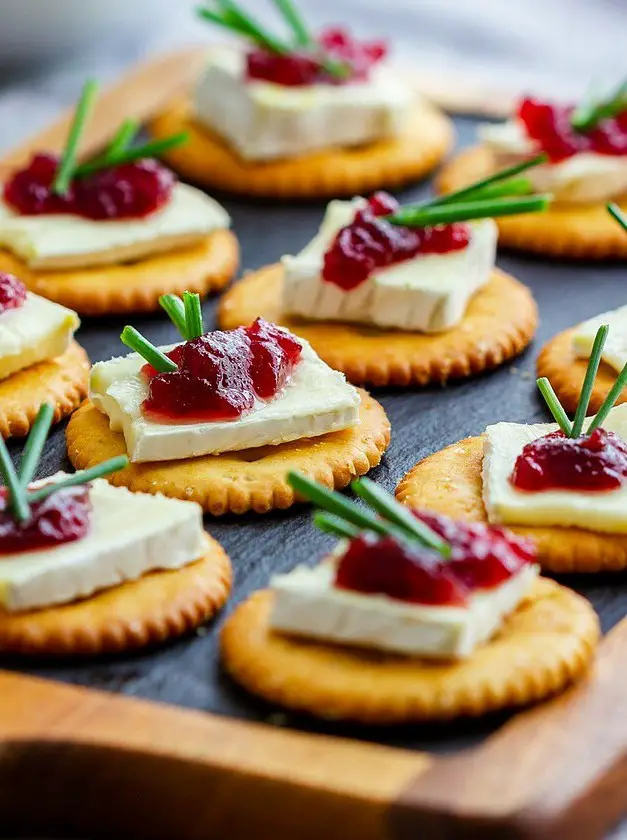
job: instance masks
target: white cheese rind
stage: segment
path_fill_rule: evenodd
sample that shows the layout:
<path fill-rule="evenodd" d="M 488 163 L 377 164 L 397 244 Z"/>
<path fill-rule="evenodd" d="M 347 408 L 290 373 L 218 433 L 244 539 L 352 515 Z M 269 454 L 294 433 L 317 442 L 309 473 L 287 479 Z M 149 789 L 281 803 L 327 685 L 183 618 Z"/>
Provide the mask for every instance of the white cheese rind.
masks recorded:
<path fill-rule="evenodd" d="M 600 314 L 578 325 L 575 329 L 572 341 L 573 350 L 578 357 L 589 358 L 598 329 L 601 325 L 606 324 L 610 327 L 602 354 L 602 359 L 619 373 L 627 362 L 627 305 L 617 309 Z"/>
<path fill-rule="evenodd" d="M 265 161 L 298 156 L 333 146 L 349 147 L 399 135 L 407 124 L 415 94 L 404 78 L 383 65 L 374 67 L 368 82 L 339 85 L 317 85 L 298 87 L 286 87 L 263 81 L 248 81 L 245 77 L 245 56 L 243 51 L 227 47 L 215 49 L 210 53 L 205 71 L 196 88 L 194 98 L 196 116 L 199 122 L 218 134 L 229 143 L 242 159 L 253 161 Z"/>
<path fill-rule="evenodd" d="M 5 203 L 0 200 L 0 246 L 5 247 L 34 269 L 54 269 L 82 267 L 140 259 L 159 252 L 193 245 L 214 231 L 229 227 L 230 218 L 222 206 L 201 191 L 185 184 L 177 183 L 174 187 L 170 201 L 162 208 L 144 218 L 115 220 L 93 220 L 70 214 L 23 216 L 16 213 Z"/>
<path fill-rule="evenodd" d="M 21 611 L 65 603 L 88 597 L 98 591 L 136 579 L 150 571 L 160 569 L 177 569 L 200 558 L 206 550 L 206 539 L 202 521 L 202 511 L 199 505 L 162 496 L 130 492 L 126 488 L 116 487 L 101 479 L 93 482 L 90 493 L 93 510 L 90 532 L 83 539 L 61 545 L 57 547 L 0 556 L 0 602 L 6 611 Z"/>
<path fill-rule="evenodd" d="M 77 314 L 73 311 L 29 292 L 26 299 L 21 307 L 0 313 L 0 380 L 37 363 L 60 356 L 65 352 L 80 324 Z"/>
<path fill-rule="evenodd" d="M 489 640 L 499 629 L 505 617 L 513 611 L 528 593 L 538 573 L 538 566 L 529 565 L 503 584 L 495 588 L 476 592 L 465 607 L 439 607 L 405 603 L 382 595 L 367 595 L 335 588 L 333 584 L 335 573 L 333 564 L 325 562 L 314 568 L 300 566 L 290 573 L 273 577 L 271 584 L 274 596 L 270 625 L 275 631 L 347 645 L 371 648 L 424 658 L 466 658 L 481 644 Z"/>
<path fill-rule="evenodd" d="M 135 354 L 94 365 L 91 376 L 90 395 L 92 402 L 109 417 L 111 430 L 123 432 L 130 460 L 136 463 L 179 459 L 279 444 L 303 438 L 313 437 L 347 428 L 359 422 L 359 394 L 345 379 L 342 374 L 329 368 L 303 339 L 299 339 L 303 347 L 301 359 L 283 392 L 268 402 L 261 402 L 249 413 L 234 421 L 181 424 L 159 424 L 146 419 L 142 414 L 141 406 L 148 393 L 148 386 L 140 371 L 145 361 Z M 161 348 L 166 352 L 173 347 Z"/>
<path fill-rule="evenodd" d="M 329 203 L 319 234 L 296 256 L 285 256 L 282 260 L 285 272 L 283 291 L 283 308 L 286 313 L 313 320 L 357 322 L 382 327 L 431 333 L 444 331 L 457 325 L 463 319 L 470 299 L 488 281 L 494 265 L 498 230 L 492 219 L 472 223 L 471 241 L 466 249 L 448 254 L 422 255 L 377 272 L 357 287 L 348 292 L 325 280 L 322 275 L 325 255 L 339 230 L 353 220 L 356 210 L 366 202 L 359 197 L 350 202 L 334 201 Z"/>
<path fill-rule="evenodd" d="M 558 201 L 566 203 L 598 203 L 621 195 L 627 191 L 627 156 L 607 155 L 585 152 L 572 156 L 560 162 L 544 164 L 528 170 L 524 175 L 531 180 L 536 192 L 551 192 Z M 482 143 L 494 152 L 496 169 L 522 161 L 539 151 L 535 143 L 528 138 L 523 124 L 515 119 L 501 124 L 486 124 L 479 127 L 478 133 Z"/>
<path fill-rule="evenodd" d="M 517 458 L 526 444 L 558 429 L 557 424 L 543 424 L 527 425 L 511 423 L 498 423 L 487 428 L 485 434 L 483 468 L 483 498 L 489 522 L 513 525 L 576 527 L 596 531 L 627 534 L 627 485 L 611 491 L 589 492 L 558 490 L 535 492 L 517 490 L 509 481 Z M 615 432 L 622 439 L 627 440 L 627 404 L 623 404 L 611 410 L 603 425 L 606 430 Z"/>

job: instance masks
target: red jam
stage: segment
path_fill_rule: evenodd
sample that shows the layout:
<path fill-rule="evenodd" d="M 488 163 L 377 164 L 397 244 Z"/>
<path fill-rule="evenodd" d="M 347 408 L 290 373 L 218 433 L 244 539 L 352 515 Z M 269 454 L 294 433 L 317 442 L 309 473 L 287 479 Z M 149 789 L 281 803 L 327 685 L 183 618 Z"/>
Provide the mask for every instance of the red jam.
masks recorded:
<path fill-rule="evenodd" d="M 615 118 L 602 120 L 597 127 L 587 132 L 576 132 L 569 123 L 575 107 L 554 105 L 526 97 L 521 103 L 518 110 L 518 117 L 525 126 L 528 137 L 536 141 L 539 150 L 546 152 L 551 162 L 558 162 L 581 152 L 592 152 L 600 154 L 619 156 L 627 154 L 627 109 Z"/>
<path fill-rule="evenodd" d="M 516 489 L 535 492 L 558 489 L 580 491 L 609 491 L 622 486 L 627 480 L 627 444 L 615 434 L 599 427 L 589 435 L 572 439 L 565 436 L 562 431 L 553 432 L 526 445 L 517 459 L 510 480 Z"/>
<path fill-rule="evenodd" d="M 420 254 L 441 254 L 464 249 L 470 242 L 470 229 L 467 224 L 459 223 L 416 229 L 393 225 L 382 218 L 397 211 L 399 204 L 393 197 L 382 191 L 372 196 L 365 207 L 357 212 L 353 221 L 338 232 L 330 248 L 324 256 L 323 279 L 347 291 L 356 288 L 375 271 L 413 258 Z"/>
<path fill-rule="evenodd" d="M 322 56 L 317 54 L 315 49 L 311 52 L 294 52 L 287 55 L 281 55 L 257 48 L 247 54 L 247 78 L 266 81 L 285 86 L 301 86 L 317 84 L 342 84 L 347 82 L 366 81 L 372 67 L 387 55 L 387 47 L 384 41 L 365 42 L 357 41 L 347 30 L 340 28 L 325 28 L 317 40 Z M 333 75 L 324 69 L 324 56 L 345 66 L 347 72 L 341 76 Z"/>
<path fill-rule="evenodd" d="M 338 564 L 335 585 L 339 588 L 370 594 L 382 594 L 397 600 L 413 603 L 443 606 L 463 605 L 474 589 L 488 589 L 499 585 L 521 570 L 525 564 L 534 562 L 536 554 L 532 543 L 501 528 L 475 523 L 458 522 L 439 515 L 414 510 L 415 515 L 449 543 L 451 550 L 450 558 L 444 560 L 439 553 L 423 547 L 397 541 L 392 538 L 364 534 L 352 540 Z"/>
<path fill-rule="evenodd" d="M 0 272 L 0 314 L 6 311 L 18 308 L 22 306 L 26 300 L 27 292 L 26 288 L 22 282 L 12 274 Z"/>
<path fill-rule="evenodd" d="M 6 509 L 7 492 L 5 488 L 0 488 L 0 555 L 30 550 L 42 549 L 77 540 L 86 536 L 89 531 L 91 518 L 91 506 L 88 486 L 78 486 L 61 489 L 42 501 L 31 504 L 31 518 L 26 523 L 18 523 Z"/>
<path fill-rule="evenodd" d="M 150 379 L 149 395 L 142 405 L 144 413 L 159 422 L 204 422 L 220 420 L 235 420 L 254 407 L 256 398 L 268 400 L 284 388 L 300 359 L 302 345 L 283 330 L 259 318 L 249 328 L 242 327 L 228 331 L 215 331 L 179 345 L 167 355 L 178 365 L 178 370 L 171 373 L 158 373 L 148 364 L 141 371 Z"/>
<path fill-rule="evenodd" d="M 176 179 L 172 172 L 153 159 L 147 159 L 104 169 L 84 178 L 74 180 L 65 196 L 59 196 L 53 193 L 51 188 L 60 161 L 56 156 L 47 154 L 36 154 L 25 168 L 13 174 L 4 187 L 4 200 L 15 210 L 24 215 L 59 214 L 73 214 L 96 220 L 110 220 L 145 217 L 162 207 L 170 198 Z"/>

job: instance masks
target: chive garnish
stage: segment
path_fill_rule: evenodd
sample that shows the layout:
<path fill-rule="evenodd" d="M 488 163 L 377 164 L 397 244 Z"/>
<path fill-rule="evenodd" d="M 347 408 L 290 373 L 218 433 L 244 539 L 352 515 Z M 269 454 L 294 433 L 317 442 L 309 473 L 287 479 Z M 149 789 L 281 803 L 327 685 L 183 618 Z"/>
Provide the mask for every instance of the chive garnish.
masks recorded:
<path fill-rule="evenodd" d="M 30 511 L 25 489 L 20 482 L 3 438 L 0 435 L 0 474 L 8 491 L 8 508 L 17 522 L 26 522 L 30 517 Z"/>
<path fill-rule="evenodd" d="M 183 302 L 185 315 L 187 339 L 190 340 L 202 336 L 204 332 L 203 318 L 200 300 L 200 295 L 186 291 L 183 294 Z"/>
<path fill-rule="evenodd" d="M 480 199 L 434 206 L 424 205 L 401 207 L 396 213 L 383 217 L 389 222 L 395 225 L 418 228 L 469 220 L 491 217 L 520 214 L 546 210 L 551 200 L 551 195 L 539 195 L 514 198 L 497 198 L 485 200 Z"/>
<path fill-rule="evenodd" d="M 311 45 L 313 42 L 311 35 L 300 13 L 295 6 L 292 0 L 274 0 L 275 4 L 293 33 L 297 45 L 305 47 Z"/>
<path fill-rule="evenodd" d="M 500 184 L 538 165 L 545 163 L 548 159 L 547 153 L 542 153 L 533 158 L 506 168 L 461 189 L 436 198 L 428 202 L 426 206 L 435 206 L 455 202 L 462 198 L 476 197 L 480 198 L 494 196 L 487 190 L 496 184 Z"/>
<path fill-rule="evenodd" d="M 589 96 L 576 108 L 571 116 L 570 122 L 573 129 L 581 133 L 585 133 L 597 127 L 600 122 L 617 116 L 627 109 L 627 81 L 623 81 L 606 99 L 596 100 Z"/>
<path fill-rule="evenodd" d="M 122 342 L 128 347 L 140 355 L 156 370 L 160 373 L 166 373 L 178 370 L 178 366 L 160 350 L 143 336 L 133 326 L 126 326 L 123 330 L 120 337 Z"/>
<path fill-rule="evenodd" d="M 319 510 L 314 513 L 313 522 L 321 530 L 341 538 L 345 538 L 352 539 L 358 536 L 361 532 L 360 528 L 349 523 L 340 517 L 328 513 L 325 511 Z"/>
<path fill-rule="evenodd" d="M 105 154 L 106 158 L 114 158 L 128 148 L 139 131 L 140 125 L 137 120 L 129 118 L 124 121 L 108 147 Z"/>
<path fill-rule="evenodd" d="M 112 458 L 91 468 L 77 472 L 57 482 L 45 486 L 37 490 L 29 492 L 27 498 L 30 503 L 40 502 L 59 490 L 69 487 L 81 485 L 115 472 L 128 466 L 130 460 L 124 455 L 120 455 Z"/>
<path fill-rule="evenodd" d="M 609 325 L 605 324 L 600 326 L 595 337 L 588 363 L 580 396 L 572 426 L 571 437 L 575 438 L 581 436 L 590 399 L 600 363 L 603 349 L 609 329 Z"/>
<path fill-rule="evenodd" d="M 93 80 L 89 80 L 85 84 L 75 112 L 63 153 L 52 186 L 52 191 L 58 195 L 65 195 L 75 174 L 77 153 L 80 137 L 87 119 L 94 103 L 98 87 L 97 83 Z"/>
<path fill-rule="evenodd" d="M 622 227 L 627 232 L 627 218 L 616 203 L 608 203 L 607 206 L 607 210 Z"/>
<path fill-rule="evenodd" d="M 146 158 L 155 157 L 174 147 L 186 142 L 189 136 L 187 132 L 182 132 L 172 136 L 150 142 L 140 146 L 124 149 L 114 154 L 107 153 L 77 167 L 74 173 L 74 177 L 82 177 L 93 174 L 98 171 L 108 167 L 121 165 Z"/>
<path fill-rule="evenodd" d="M 557 424 L 567 437 L 572 437 L 572 425 L 553 388 L 549 381 L 545 376 L 536 380 L 536 384 Z"/>
<path fill-rule="evenodd" d="M 614 384 L 601 405 L 596 415 L 588 427 L 587 434 L 591 434 L 596 429 L 601 426 L 624 388 L 627 384 L 627 363 L 621 371 Z"/>
<path fill-rule="evenodd" d="M 168 315 L 184 340 L 188 339 L 185 308 L 183 301 L 179 296 L 172 294 L 161 295 L 159 301 L 160 305 Z"/>
<path fill-rule="evenodd" d="M 43 404 L 39 411 L 28 436 L 24 449 L 19 470 L 19 480 L 22 487 L 26 488 L 35 475 L 54 415 L 54 407 L 50 404 Z"/>

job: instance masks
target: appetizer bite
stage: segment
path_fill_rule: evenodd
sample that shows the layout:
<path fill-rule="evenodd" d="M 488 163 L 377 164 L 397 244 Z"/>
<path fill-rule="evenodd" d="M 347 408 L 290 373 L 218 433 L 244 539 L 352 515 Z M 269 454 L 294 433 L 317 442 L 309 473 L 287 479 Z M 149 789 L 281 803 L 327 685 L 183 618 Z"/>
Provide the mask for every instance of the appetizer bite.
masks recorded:
<path fill-rule="evenodd" d="M 570 420 L 547 379 L 538 379 L 537 385 L 555 419 L 555 424 L 523 424 L 502 422 L 489 426 L 482 436 L 461 441 L 419 462 L 402 481 L 397 491 L 398 498 L 406 504 L 473 521 L 508 526 L 517 534 L 534 539 L 542 568 L 558 573 L 623 570 L 627 564 L 627 405 L 612 407 L 627 382 L 626 364 L 594 417 L 585 419 L 608 328 L 605 324 L 597 331 L 574 420 Z"/>
<path fill-rule="evenodd" d="M 122 455 L 70 476 L 61 472 L 40 481 L 33 481 L 53 415 L 53 407 L 45 404 L 40 411 L 24 449 L 20 469 L 16 472 L 4 443 L 0 439 L 0 474 L 5 485 L 0 491 L 0 651 L 21 654 L 56 655 L 92 654 L 127 650 L 167 640 L 188 631 L 210 618 L 225 602 L 230 588 L 231 566 L 221 547 L 203 529 L 201 508 L 194 503 L 168 499 L 161 495 L 133 494 L 102 480 L 129 463 Z"/>
<path fill-rule="evenodd" d="M 185 293 L 182 299 L 170 295 L 161 301 L 184 341 L 168 347 L 156 348 L 132 327 L 126 327 L 120 338 L 135 353 L 93 366 L 89 401 L 75 413 L 67 431 L 69 457 L 75 466 L 86 467 L 106 457 L 128 452 L 130 466 L 110 477 L 112 482 L 143 491 L 196 500 L 211 514 L 259 512 L 292 506 L 295 495 L 285 479 L 286 468 L 299 468 L 330 486 L 341 487 L 379 463 L 390 439 L 389 423 L 382 407 L 367 394 L 348 385 L 343 375 L 330 369 L 302 339 L 262 319 L 230 331 L 204 332 L 198 295 Z"/>
<path fill-rule="evenodd" d="M 222 656 L 227 671 L 249 691 L 284 707 L 322 717 L 381 724 L 394 724 L 482 715 L 495 710 L 536 702 L 562 690 L 587 671 L 599 636 L 598 620 L 588 601 L 554 582 L 539 577 L 533 542 L 498 527 L 454 520 L 419 509 L 408 510 L 367 479 L 354 482 L 351 488 L 369 505 L 367 509 L 292 472 L 288 478 L 296 490 L 316 504 L 315 525 L 341 538 L 334 551 L 320 564 L 312 568 L 302 566 L 271 579 L 270 589 L 256 593 L 230 615 L 222 632 Z"/>
<path fill-rule="evenodd" d="M 479 130 L 480 145 L 464 151 L 445 167 L 439 179 L 439 189 L 446 194 L 503 166 L 534 159 L 538 164 L 529 175 L 535 190 L 551 192 L 555 197 L 555 203 L 545 217 L 510 218 L 499 220 L 500 241 L 503 245 L 555 256 L 601 259 L 627 256 L 627 239 L 620 234 L 605 214 L 604 205 L 609 199 L 627 205 L 627 83 L 622 83 L 616 90 L 601 98 L 588 97 L 578 105 L 557 105 L 531 98 L 522 99 L 513 118 L 504 123 L 481 126 Z"/>
<path fill-rule="evenodd" d="M 211 48 L 207 60 L 207 67 L 194 92 L 192 102 L 178 102 L 152 122 L 152 132 L 158 139 L 183 130 L 190 132 L 187 143 L 167 151 L 165 156 L 176 170 L 193 181 L 247 195 L 274 197 L 323 197 L 368 192 L 380 187 L 398 185 L 417 179 L 431 171 L 444 157 L 453 141 L 450 121 L 418 96 L 409 78 L 387 66 L 388 45 L 382 41 L 362 42 L 345 28 L 326 28 L 320 34 L 311 32 L 291 0 L 275 0 L 290 35 L 275 35 L 232 0 L 216 0 L 199 9 L 199 17 L 242 38 L 242 44 Z"/>
<path fill-rule="evenodd" d="M 497 227 L 490 217 L 541 211 L 547 207 L 551 196 L 519 196 L 517 191 L 528 186 L 526 177 L 512 177 L 531 167 L 529 163 L 502 171 L 451 196 L 403 207 L 388 193 L 330 203 L 318 235 L 296 256 L 283 256 L 282 263 L 248 274 L 220 300 L 219 325 L 228 330 L 260 316 L 284 325 L 308 341 L 329 365 L 344 372 L 351 382 L 404 386 L 465 377 L 499 365 L 521 352 L 533 338 L 537 323 L 537 308 L 528 288 L 494 267 Z"/>
<path fill-rule="evenodd" d="M 84 351 L 73 339 L 80 322 L 75 312 L 27 291 L 25 286 L 15 275 L 0 272 L 0 438 L 22 437 L 27 434 L 42 405 L 47 402 L 52 402 L 54 421 L 58 422 L 76 409 L 88 392 L 89 361 Z"/>
<path fill-rule="evenodd" d="M 0 210 L 0 269 L 18 274 L 30 290 L 88 315 L 155 310 L 160 294 L 191 289 L 204 295 L 225 285 L 237 270 L 238 243 L 229 229 L 230 220 L 224 208 L 199 190 L 179 182 L 174 174 L 154 157 L 185 141 L 184 133 L 142 145 L 132 145 L 140 126 L 133 120 L 125 120 L 107 148 L 93 159 L 80 163 L 77 159 L 81 134 L 95 101 L 98 86 L 92 81 L 85 84 L 61 157 L 43 151 L 35 155 L 25 167 L 10 174 L 2 186 Z"/>

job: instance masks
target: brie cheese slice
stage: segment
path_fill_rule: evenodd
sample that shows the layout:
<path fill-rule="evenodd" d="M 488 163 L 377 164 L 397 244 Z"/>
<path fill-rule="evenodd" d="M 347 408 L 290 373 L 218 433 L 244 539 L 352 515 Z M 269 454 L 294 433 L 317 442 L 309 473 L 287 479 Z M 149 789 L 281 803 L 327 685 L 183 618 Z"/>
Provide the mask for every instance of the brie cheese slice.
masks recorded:
<path fill-rule="evenodd" d="M 383 595 L 371 595 L 335 588 L 334 584 L 335 570 L 332 562 L 324 562 L 314 568 L 298 567 L 290 573 L 273 577 L 270 583 L 274 596 L 270 625 L 275 631 L 341 644 L 375 649 L 424 658 L 465 658 L 497 632 L 505 619 L 528 594 L 538 573 L 538 566 L 528 565 L 506 582 L 491 589 L 476 591 L 464 607 L 432 606 L 406 603 Z"/>
<path fill-rule="evenodd" d="M 91 488 L 92 517 L 90 531 L 84 538 L 55 547 L 0 555 L 0 607 L 7 611 L 22 611 L 65 603 L 88 597 L 98 591 L 136 579 L 153 570 L 179 568 L 202 557 L 206 547 L 201 508 L 197 503 L 140 493 L 132 493 L 125 488 L 115 487 L 102 479 L 93 482 Z"/>
<path fill-rule="evenodd" d="M 279 444 L 303 438 L 314 437 L 358 424 L 360 399 L 357 389 L 347 383 L 343 374 L 329 368 L 303 339 L 299 339 L 303 347 L 301 358 L 284 390 L 268 402 L 259 401 L 252 411 L 235 420 L 198 423 L 160 424 L 144 418 L 141 407 L 148 394 L 148 384 L 140 371 L 145 362 L 139 355 L 133 354 L 94 365 L 91 375 L 90 396 L 93 403 L 109 417 L 111 430 L 123 432 L 129 457 L 134 462 L 148 462 L 179 459 Z M 172 350 L 171 346 L 160 348 L 165 352 Z"/>
<path fill-rule="evenodd" d="M 602 359 L 619 373 L 627 362 L 627 305 L 617 309 L 600 314 L 578 325 L 575 329 L 572 341 L 573 350 L 578 357 L 589 358 L 598 329 L 602 324 L 608 324 L 610 328 L 602 353 Z"/>
<path fill-rule="evenodd" d="M 377 271 L 356 288 L 346 291 L 323 278 L 324 256 L 331 246 L 339 230 L 353 221 L 356 211 L 366 202 L 362 197 L 349 201 L 332 201 L 328 206 L 319 233 L 297 256 L 286 256 L 281 260 L 285 270 L 283 293 L 283 309 L 286 313 L 313 320 L 357 322 L 381 327 L 430 333 L 450 329 L 461 322 L 470 300 L 477 290 L 487 283 L 494 265 L 498 229 L 493 220 L 487 219 L 473 223 L 470 243 L 465 249 L 447 254 L 425 254 Z"/>
<path fill-rule="evenodd" d="M 483 469 L 483 499 L 490 524 L 575 527 L 596 531 L 627 534 L 627 485 L 610 491 L 588 492 L 572 490 L 553 490 L 534 492 L 517 490 L 509 481 L 517 458 L 526 444 L 558 429 L 557 424 L 541 424 L 529 425 L 503 422 L 487 427 L 485 434 Z M 627 403 L 612 409 L 603 424 L 604 428 L 627 441 Z"/>
<path fill-rule="evenodd" d="M 161 252 L 188 247 L 196 244 L 215 230 L 227 228 L 230 223 L 229 216 L 222 206 L 201 191 L 185 184 L 176 183 L 170 201 L 162 208 L 143 218 L 114 220 L 93 220 L 76 215 L 56 214 L 28 216 L 18 214 L 5 203 L 0 200 L 0 246 L 10 251 L 33 269 L 50 270 L 84 267 L 137 260 Z"/>
<path fill-rule="evenodd" d="M 398 135 L 404 130 L 415 101 L 415 94 L 402 76 L 383 66 L 374 67 L 369 81 L 339 85 L 319 85 L 288 87 L 264 81 L 246 79 L 246 59 L 243 51 L 228 47 L 211 50 L 205 71 L 196 88 L 194 98 L 196 116 L 199 122 L 218 134 L 246 161 L 266 161 L 303 155 L 325 148 L 355 146 Z"/>
<path fill-rule="evenodd" d="M 55 358 L 63 354 L 68 347 L 80 323 L 77 314 L 71 310 L 29 292 L 26 299 L 21 307 L 0 313 L 0 380 L 6 378 L 16 372 L 46 360 Z"/>

